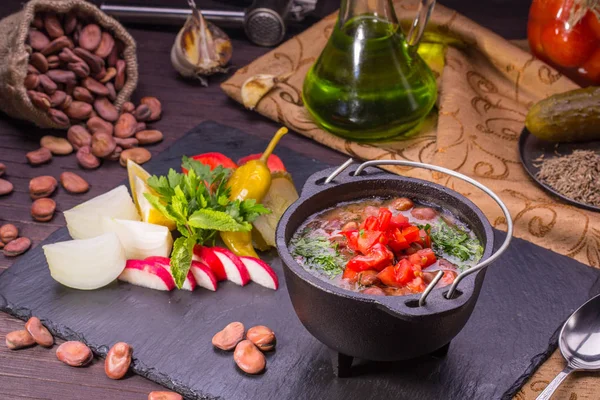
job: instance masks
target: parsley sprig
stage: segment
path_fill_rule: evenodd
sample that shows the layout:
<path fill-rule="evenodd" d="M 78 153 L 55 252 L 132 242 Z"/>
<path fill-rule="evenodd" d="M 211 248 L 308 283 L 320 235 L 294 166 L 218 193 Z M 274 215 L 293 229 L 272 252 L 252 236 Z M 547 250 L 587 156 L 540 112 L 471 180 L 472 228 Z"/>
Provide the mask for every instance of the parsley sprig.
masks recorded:
<path fill-rule="evenodd" d="M 214 245 L 217 232 L 224 231 L 230 232 L 243 231 L 250 231 L 252 227 L 251 223 L 259 216 L 271 212 L 253 199 L 243 200 L 229 200 L 230 189 L 226 186 L 227 182 L 232 170 L 218 166 L 212 170 L 209 166 L 184 156 L 182 160 L 182 167 L 188 170 L 187 174 L 179 173 L 172 169 L 168 172 L 167 176 L 151 176 L 146 183 L 155 191 L 156 195 L 148 193 L 144 194 L 153 207 L 160 211 L 165 217 L 175 222 L 181 236 L 174 241 L 171 257 L 171 270 L 177 287 L 181 289 L 191 265 L 193 249 L 196 244 L 207 244 Z"/>
<path fill-rule="evenodd" d="M 483 253 L 483 248 L 478 240 L 459 228 L 448 225 L 444 220 L 440 218 L 439 224 L 432 228 L 430 234 L 433 244 L 433 248 L 436 253 L 445 253 L 456 257 L 464 262 L 470 260 L 476 261 L 480 259 Z"/>
<path fill-rule="evenodd" d="M 337 250 L 337 245 L 334 245 L 326 236 L 312 235 L 305 235 L 303 234 L 292 243 L 292 254 L 296 257 L 301 257 L 305 265 L 310 268 L 314 268 L 319 270 L 326 275 L 332 278 L 342 273 L 345 262 Z"/>

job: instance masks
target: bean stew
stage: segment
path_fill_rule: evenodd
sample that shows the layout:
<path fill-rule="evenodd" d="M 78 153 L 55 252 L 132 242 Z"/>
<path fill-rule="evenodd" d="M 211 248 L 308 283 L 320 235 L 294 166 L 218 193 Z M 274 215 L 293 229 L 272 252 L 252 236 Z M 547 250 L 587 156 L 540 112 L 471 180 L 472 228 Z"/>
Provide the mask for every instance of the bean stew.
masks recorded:
<path fill-rule="evenodd" d="M 295 260 L 309 272 L 340 287 L 365 294 L 399 296 L 423 292 L 440 269 L 445 272 L 437 287 L 450 285 L 460 272 L 476 264 L 484 252 L 481 244 L 469 227 L 448 211 L 422 204 L 417 204 L 408 198 L 373 198 L 339 204 L 334 207 L 311 216 L 295 233 L 290 242 L 290 250 Z"/>

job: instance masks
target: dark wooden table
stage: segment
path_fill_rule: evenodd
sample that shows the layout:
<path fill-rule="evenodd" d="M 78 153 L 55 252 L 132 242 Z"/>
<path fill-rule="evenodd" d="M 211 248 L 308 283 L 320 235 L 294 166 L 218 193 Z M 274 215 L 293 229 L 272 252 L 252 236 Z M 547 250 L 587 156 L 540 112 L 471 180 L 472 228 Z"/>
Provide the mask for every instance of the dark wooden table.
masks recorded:
<path fill-rule="evenodd" d="M 51 163 L 35 169 L 26 163 L 25 153 L 38 148 L 41 135 L 62 133 L 38 129 L 25 122 L 13 120 L 0 113 L 0 161 L 7 165 L 6 178 L 16 186 L 13 193 L 0 199 L 0 225 L 7 222 L 16 223 L 22 235 L 30 238 L 35 246 L 52 232 L 65 224 L 61 211 L 68 209 L 84 200 L 98 195 L 113 187 L 126 177 L 126 171 L 117 163 L 106 163 L 97 171 L 84 171 L 77 166 L 74 156 L 55 157 Z M 157 96 L 163 104 L 164 118 L 153 126 L 165 133 L 165 141 L 148 149 L 154 154 L 158 154 L 196 125 L 205 120 L 213 120 L 239 128 L 252 135 L 267 138 L 278 128 L 277 124 L 244 109 L 220 91 L 219 84 L 226 76 L 212 77 L 208 88 L 180 79 L 171 66 L 168 55 L 177 31 L 170 29 L 151 29 L 133 26 L 130 31 L 138 43 L 140 83 L 133 97 L 134 102 L 147 95 Z M 10 352 L 4 344 L 4 336 L 10 331 L 22 329 L 24 323 L 0 312 L 0 399 L 54 399 L 69 400 L 92 399 L 145 399 L 151 390 L 160 390 L 160 386 L 138 376 L 131 376 L 121 381 L 108 380 L 103 371 L 103 360 L 95 360 L 90 367 L 82 369 L 69 368 L 57 361 L 53 351 L 39 347 L 17 352 Z M 486 0 L 475 2 L 468 0 L 447 0 L 443 4 L 459 11 L 510 39 L 520 39 L 525 37 L 528 2 L 521 0 Z M 73 196 L 60 189 L 53 196 L 58 205 L 58 211 L 52 221 L 45 223 L 34 222 L 30 216 L 29 179 L 41 175 L 51 175 L 58 177 L 62 171 L 75 171 L 91 182 L 91 190 L 82 196 Z M 341 162 L 347 157 L 298 135 L 288 135 L 282 144 L 311 157 L 332 162 Z M 233 38 L 234 53 L 232 61 L 233 69 L 241 67 L 270 50 L 250 44 L 240 32 L 230 32 Z M 0 19 L 19 10 L 22 5 L 21 0 L 1 0 L 0 5 Z M 0 255 L 0 273 L 17 260 Z"/>

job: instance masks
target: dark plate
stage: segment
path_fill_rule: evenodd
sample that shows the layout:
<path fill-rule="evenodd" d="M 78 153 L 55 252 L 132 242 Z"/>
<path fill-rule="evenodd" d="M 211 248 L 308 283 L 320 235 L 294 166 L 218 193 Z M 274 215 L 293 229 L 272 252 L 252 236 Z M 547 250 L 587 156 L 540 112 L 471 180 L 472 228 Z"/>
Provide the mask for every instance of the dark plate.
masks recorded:
<path fill-rule="evenodd" d="M 543 189 L 569 203 L 578 207 L 594 211 L 600 211 L 600 207 L 576 201 L 559 193 L 549 186 L 540 181 L 536 176 L 540 168 L 535 166 L 535 160 L 543 155 L 547 158 L 555 157 L 557 154 L 564 155 L 570 154 L 575 150 L 592 150 L 600 153 L 600 141 L 596 141 L 581 143 L 558 143 L 550 142 L 539 139 L 533 135 L 524 127 L 519 140 L 519 153 L 521 161 L 524 167 L 533 180 L 537 182 Z"/>

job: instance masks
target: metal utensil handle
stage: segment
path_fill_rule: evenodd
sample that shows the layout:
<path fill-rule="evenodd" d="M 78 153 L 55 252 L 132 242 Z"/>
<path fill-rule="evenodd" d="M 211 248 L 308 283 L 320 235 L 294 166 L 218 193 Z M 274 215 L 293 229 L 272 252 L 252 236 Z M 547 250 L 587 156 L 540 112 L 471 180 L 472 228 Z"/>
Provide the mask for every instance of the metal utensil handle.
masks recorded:
<path fill-rule="evenodd" d="M 574 371 L 570 366 L 566 366 L 549 384 L 539 396 L 535 400 L 550 400 L 555 391 L 568 376 L 570 373 Z"/>
<path fill-rule="evenodd" d="M 417 162 L 398 160 L 375 160 L 361 163 L 352 176 L 357 176 L 366 168 L 372 166 L 389 165 L 406 166 L 427 169 L 447 174 L 467 182 L 479 188 L 493 199 L 503 211 L 507 225 L 507 236 L 500 248 L 490 257 L 458 275 L 451 286 L 447 294 L 446 298 L 451 299 L 459 283 L 467 276 L 481 270 L 499 258 L 508 247 L 511 241 L 513 232 L 513 223 L 508 209 L 501 199 L 491 190 L 477 181 L 467 176 L 452 170 L 434 165 Z M 324 183 L 329 183 L 352 163 L 353 159 L 349 159 L 326 179 Z M 423 293 L 419 301 L 420 306 L 425 304 L 427 297 L 437 282 L 433 280 Z"/>

